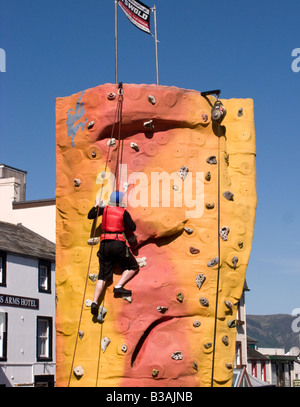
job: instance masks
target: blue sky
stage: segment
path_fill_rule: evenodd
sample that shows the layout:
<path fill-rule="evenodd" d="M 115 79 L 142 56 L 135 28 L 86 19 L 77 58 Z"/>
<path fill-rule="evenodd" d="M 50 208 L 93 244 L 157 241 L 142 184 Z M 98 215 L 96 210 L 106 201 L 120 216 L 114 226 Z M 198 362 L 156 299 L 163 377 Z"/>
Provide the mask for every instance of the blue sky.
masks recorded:
<path fill-rule="evenodd" d="M 300 47 L 299 17 L 300 13 L 300 0 L 231 0 L 225 1 L 197 0 L 143 0 L 149 6 L 157 5 L 157 17 L 160 84 L 198 90 L 222 89 L 222 98 L 254 98 L 257 148 L 257 186 L 258 202 L 255 231 L 247 278 L 250 291 L 247 295 L 247 313 L 254 314 L 292 313 L 294 308 L 300 308 L 299 288 L 300 284 L 299 153 L 300 149 L 299 104 L 300 74 L 292 71 L 292 50 Z M 50 198 L 55 197 L 55 98 L 69 95 L 105 83 L 114 82 L 114 0 L 0 0 L 0 47 L 6 52 L 6 72 L 0 72 L 0 162 L 28 171 L 27 200 Z M 119 45 L 119 80 L 125 83 L 156 83 L 154 38 L 134 27 L 118 8 Z"/>

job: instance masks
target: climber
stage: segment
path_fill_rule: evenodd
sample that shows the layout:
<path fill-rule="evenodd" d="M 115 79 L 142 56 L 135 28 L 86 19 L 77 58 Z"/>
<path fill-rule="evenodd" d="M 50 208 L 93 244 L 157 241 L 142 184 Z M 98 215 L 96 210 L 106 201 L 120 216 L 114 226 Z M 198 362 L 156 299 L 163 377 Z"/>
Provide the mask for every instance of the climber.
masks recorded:
<path fill-rule="evenodd" d="M 127 240 L 124 231 L 126 226 L 132 232 L 136 231 L 136 226 L 129 213 L 121 202 L 124 196 L 123 192 L 115 191 L 111 194 L 109 204 L 105 207 L 103 203 L 96 200 L 95 205 L 88 213 L 88 219 L 94 219 L 98 216 L 102 216 L 102 230 L 100 248 L 97 254 L 99 258 L 99 272 L 94 293 L 94 297 L 91 306 L 91 314 L 96 315 L 98 311 L 98 301 L 100 296 L 108 281 L 112 281 L 113 273 L 113 265 L 116 261 L 124 270 L 120 280 L 113 290 L 114 295 L 131 296 L 132 292 L 123 287 L 137 272 L 139 268 L 138 263 L 128 247 Z"/>

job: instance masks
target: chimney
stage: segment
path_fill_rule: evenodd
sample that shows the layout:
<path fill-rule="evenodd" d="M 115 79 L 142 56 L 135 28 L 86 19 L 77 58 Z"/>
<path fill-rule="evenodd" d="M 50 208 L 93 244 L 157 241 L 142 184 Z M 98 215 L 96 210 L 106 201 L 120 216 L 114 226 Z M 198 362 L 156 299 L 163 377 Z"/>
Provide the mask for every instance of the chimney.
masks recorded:
<path fill-rule="evenodd" d="M 26 181 L 27 171 L 23 171 L 9 166 L 4 164 L 0 164 L 0 180 L 9 179 L 14 183 L 14 201 L 17 202 L 26 201 Z"/>

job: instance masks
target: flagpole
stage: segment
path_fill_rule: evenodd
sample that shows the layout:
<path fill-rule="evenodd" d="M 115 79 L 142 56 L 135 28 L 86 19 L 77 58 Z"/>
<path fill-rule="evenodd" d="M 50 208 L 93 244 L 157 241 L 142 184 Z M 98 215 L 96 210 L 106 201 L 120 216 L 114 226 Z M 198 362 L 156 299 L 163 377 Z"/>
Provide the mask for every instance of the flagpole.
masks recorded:
<path fill-rule="evenodd" d="M 155 46 L 156 64 L 156 84 L 159 85 L 159 80 L 158 63 L 158 47 L 157 42 L 158 44 L 157 35 L 157 29 L 156 12 L 156 5 L 153 6 L 154 17 L 155 35 Z"/>
<path fill-rule="evenodd" d="M 118 33 L 117 18 L 117 14 L 118 0 L 115 0 L 115 82 L 117 85 L 118 81 Z"/>

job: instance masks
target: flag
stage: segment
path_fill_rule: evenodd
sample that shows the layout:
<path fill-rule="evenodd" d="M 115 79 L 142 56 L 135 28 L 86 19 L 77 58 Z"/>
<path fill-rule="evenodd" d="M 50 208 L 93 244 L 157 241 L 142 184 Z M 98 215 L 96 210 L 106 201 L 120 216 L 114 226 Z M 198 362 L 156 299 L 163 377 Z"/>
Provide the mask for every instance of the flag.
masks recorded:
<path fill-rule="evenodd" d="M 141 2 L 137 0 L 118 0 L 119 5 L 127 17 L 136 27 L 147 33 L 151 34 L 150 27 L 150 8 Z"/>

